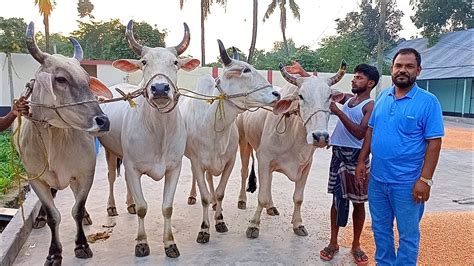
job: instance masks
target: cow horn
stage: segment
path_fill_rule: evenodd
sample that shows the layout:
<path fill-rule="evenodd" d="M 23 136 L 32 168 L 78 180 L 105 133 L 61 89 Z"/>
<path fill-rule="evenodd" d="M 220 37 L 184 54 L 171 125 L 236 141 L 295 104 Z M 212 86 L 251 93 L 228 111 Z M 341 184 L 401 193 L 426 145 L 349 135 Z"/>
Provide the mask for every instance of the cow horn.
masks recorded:
<path fill-rule="evenodd" d="M 232 48 L 233 52 L 232 59 L 236 60 L 240 60 L 240 56 L 237 51 L 237 49 L 233 46 Z"/>
<path fill-rule="evenodd" d="M 346 72 L 347 64 L 344 59 L 343 61 L 342 59 L 340 67 L 337 73 L 332 77 L 328 79 L 328 85 L 331 86 L 335 84 L 341 80 L 345 73 Z"/>
<path fill-rule="evenodd" d="M 26 42 L 29 53 L 32 55 L 35 60 L 41 64 L 43 64 L 44 63 L 46 54 L 41 51 L 36 44 L 34 35 L 34 23 L 30 22 L 27 28 L 26 35 Z"/>
<path fill-rule="evenodd" d="M 294 85 L 297 85 L 296 78 L 287 72 L 287 71 L 282 63 L 279 63 L 279 68 L 281 73 L 285 80 Z"/>
<path fill-rule="evenodd" d="M 135 39 L 133 35 L 133 20 L 130 20 L 126 28 L 126 38 L 130 47 L 134 52 L 136 54 L 139 56 L 143 55 L 142 54 L 143 46 L 138 43 Z"/>
<path fill-rule="evenodd" d="M 218 43 L 220 52 L 220 56 L 222 61 L 225 67 L 226 66 L 231 65 L 232 61 L 229 57 L 225 48 L 221 40 L 217 39 Z"/>
<path fill-rule="evenodd" d="M 75 38 L 69 37 L 69 39 L 74 48 L 74 53 L 73 58 L 77 59 L 80 63 L 82 61 L 83 57 L 83 50 L 80 44 Z"/>
<path fill-rule="evenodd" d="M 181 55 L 188 47 L 190 42 L 190 31 L 188 25 L 185 23 L 183 23 L 184 27 L 184 35 L 182 41 L 176 46 L 175 47 L 177 54 L 177 55 Z"/>

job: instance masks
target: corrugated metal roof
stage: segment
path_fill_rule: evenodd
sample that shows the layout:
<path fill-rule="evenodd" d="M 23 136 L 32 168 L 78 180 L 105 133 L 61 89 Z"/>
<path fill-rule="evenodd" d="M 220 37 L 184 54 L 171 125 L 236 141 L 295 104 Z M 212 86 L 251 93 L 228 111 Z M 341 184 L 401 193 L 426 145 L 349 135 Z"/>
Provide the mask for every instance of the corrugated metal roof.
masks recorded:
<path fill-rule="evenodd" d="M 453 32 L 442 35 L 437 43 L 433 47 L 427 48 L 428 41 L 424 38 L 410 40 L 406 40 L 402 42 L 388 53 L 386 59 L 391 61 L 396 52 L 402 48 L 413 48 L 420 52 L 422 59 L 422 66 L 423 70 L 418 78 L 419 80 L 434 79 L 459 78 L 474 77 L 474 29 L 468 29 L 468 30 Z"/>

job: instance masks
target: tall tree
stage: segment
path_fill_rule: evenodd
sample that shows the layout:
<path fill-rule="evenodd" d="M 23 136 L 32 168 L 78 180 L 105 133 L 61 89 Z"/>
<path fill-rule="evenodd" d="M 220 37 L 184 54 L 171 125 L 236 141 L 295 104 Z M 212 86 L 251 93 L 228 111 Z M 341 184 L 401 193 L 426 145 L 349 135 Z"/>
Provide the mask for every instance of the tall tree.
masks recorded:
<path fill-rule="evenodd" d="M 89 16 L 89 18 L 93 18 L 95 17 L 91 14 L 94 8 L 94 6 L 91 2 L 90 0 L 78 0 L 78 6 L 77 8 L 79 15 L 80 18 L 85 18 L 83 17 Z"/>
<path fill-rule="evenodd" d="M 45 27 L 46 48 L 46 51 L 51 54 L 49 40 L 49 17 L 51 13 L 54 8 L 55 2 L 50 0 L 35 0 L 35 5 L 38 5 L 39 11 L 40 13 L 43 17 L 43 23 Z"/>
<path fill-rule="evenodd" d="M 226 7 L 227 3 L 227 0 L 201 0 L 201 64 L 202 66 L 206 65 L 205 62 L 205 21 L 210 13 L 210 9 L 213 4 L 218 4 L 224 7 Z M 184 0 L 180 0 L 180 9 L 183 9 L 184 4 Z"/>
<path fill-rule="evenodd" d="M 249 55 L 247 61 L 247 62 L 251 64 L 254 56 L 255 50 L 256 40 L 257 36 L 258 16 L 258 0 L 253 0 L 253 17 L 252 36 L 251 43 L 249 51 Z"/>
<path fill-rule="evenodd" d="M 277 6 L 279 7 L 280 11 L 280 27 L 287 56 L 290 56 L 288 44 L 286 37 L 286 27 L 287 23 L 286 6 L 287 1 L 285 0 L 272 0 L 267 9 L 264 15 L 263 22 L 265 22 L 274 12 Z M 295 0 L 289 0 L 289 7 L 293 14 L 293 17 L 297 19 L 299 22 L 300 18 L 299 7 L 295 2 Z"/>
<path fill-rule="evenodd" d="M 430 47 L 435 44 L 440 34 L 447 32 L 454 31 L 463 30 L 474 27 L 474 5 L 472 0 L 410 0 L 410 5 L 412 5 L 415 10 L 415 15 L 410 18 L 414 23 L 416 27 L 422 29 L 422 35 L 427 38 L 428 38 Z"/>

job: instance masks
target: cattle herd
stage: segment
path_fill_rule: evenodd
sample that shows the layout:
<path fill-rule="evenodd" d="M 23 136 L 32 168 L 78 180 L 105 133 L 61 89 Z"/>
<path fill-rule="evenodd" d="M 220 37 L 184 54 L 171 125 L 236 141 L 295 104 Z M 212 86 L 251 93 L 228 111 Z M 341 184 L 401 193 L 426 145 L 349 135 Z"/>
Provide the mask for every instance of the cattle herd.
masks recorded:
<path fill-rule="evenodd" d="M 330 78 L 291 76 L 281 64 L 280 71 L 288 84 L 283 88 L 274 87 L 251 65 L 238 59 L 237 55 L 229 56 L 222 42 L 218 41 L 223 70 L 217 80 L 208 75 L 199 78 L 195 89 L 185 91 L 177 87 L 178 70 L 192 71 L 201 63 L 197 59 L 179 57 L 189 46 L 190 34 L 188 26 L 184 23 L 184 38 L 178 45 L 170 47 L 147 47 L 138 43 L 133 34 L 133 20 L 127 24 L 125 35 L 131 49 L 140 59 L 121 59 L 113 62 L 114 67 L 126 72 L 142 71 L 142 80 L 138 85 L 118 84 L 110 87 L 119 89 L 123 94 L 113 93 L 97 79 L 89 76 L 80 65 L 83 55 L 82 47 L 75 39 L 69 38 L 75 50 L 72 58 L 42 52 L 37 46 L 34 37 L 34 23 L 29 23 L 26 33 L 28 51 L 40 65 L 31 82 L 30 113 L 23 122 L 13 124 L 20 130 L 14 141 L 22 159 L 30 184 L 42 203 L 42 218 L 51 229 L 51 243 L 45 265 L 60 265 L 62 261 L 62 248 L 58 232 L 61 216 L 54 203 L 54 192 L 70 186 L 75 198 L 72 214 L 77 227 L 74 250 L 76 258 L 89 258 L 93 256 L 84 234 L 83 225 L 92 223 L 84 206 L 93 182 L 96 160 L 93 137 L 98 137 L 105 150 L 108 168 L 109 194 L 107 212 L 109 216 L 117 215 L 114 193 L 114 183 L 120 162 L 124 164 L 127 187 L 127 210 L 138 217 L 138 230 L 136 238 L 135 255 L 141 257 L 150 254 L 144 222 L 147 212 L 147 203 L 142 192 L 141 176 L 146 175 L 157 181 L 164 179 L 162 210 L 164 222 L 163 242 L 166 255 L 174 259 L 180 255 L 173 236 L 171 221 L 174 197 L 181 170 L 183 155 L 190 159 L 193 178 L 193 189 L 187 203 L 196 204 L 196 181 L 200 193 L 203 215 L 197 238 L 197 243 L 207 243 L 210 239 L 209 205 L 213 205 L 216 232 L 228 231 L 224 218 L 222 206 L 226 186 L 234 166 L 238 149 L 242 162 L 242 182 L 237 208 L 246 209 L 246 186 L 250 158 L 254 153 L 257 159 L 259 187 L 257 208 L 246 232 L 247 238 L 258 238 L 261 212 L 265 208 L 270 215 L 277 215 L 278 211 L 273 204 L 271 193 L 272 171 L 284 173 L 295 184 L 293 197 L 294 209 L 292 220 L 294 234 L 301 236 L 307 235 L 301 216 L 303 194 L 315 149 L 326 146 L 329 140 L 328 127 L 330 99 L 340 93 L 330 87 L 342 78 L 346 67 L 343 61 L 337 74 Z M 106 101 L 122 95 L 136 95 L 136 107 L 132 108 L 127 101 Z M 220 176 L 219 183 L 214 190 L 213 176 Z"/>

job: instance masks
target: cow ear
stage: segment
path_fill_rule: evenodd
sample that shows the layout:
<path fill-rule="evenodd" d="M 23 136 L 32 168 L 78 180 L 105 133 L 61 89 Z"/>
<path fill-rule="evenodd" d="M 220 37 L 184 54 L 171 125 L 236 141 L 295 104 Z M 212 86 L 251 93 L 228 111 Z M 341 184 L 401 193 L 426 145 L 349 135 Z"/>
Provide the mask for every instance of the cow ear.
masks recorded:
<path fill-rule="evenodd" d="M 339 103 L 340 102 L 344 99 L 345 96 L 344 93 L 341 92 L 335 89 L 331 89 L 331 96 L 332 100 Z"/>
<path fill-rule="evenodd" d="M 291 106 L 294 100 L 295 100 L 294 97 L 289 97 L 291 98 L 285 98 L 278 101 L 273 107 L 273 112 L 275 115 L 279 115 L 287 112 L 290 111 Z"/>
<path fill-rule="evenodd" d="M 94 77 L 90 77 L 90 84 L 89 82 L 91 92 L 96 96 L 100 96 L 109 99 L 113 98 L 113 96 L 111 92 L 107 87 L 107 86 L 102 83 L 101 81 Z"/>
<path fill-rule="evenodd" d="M 186 71 L 191 71 L 193 70 L 200 65 L 200 61 L 197 59 L 191 58 L 187 58 L 185 59 L 181 59 L 181 69 L 185 70 Z"/>
<path fill-rule="evenodd" d="M 140 70 L 140 65 L 141 67 L 139 60 L 129 59 L 121 59 L 114 61 L 112 64 L 112 66 L 120 70 L 128 73 L 132 73 L 137 71 Z"/>

